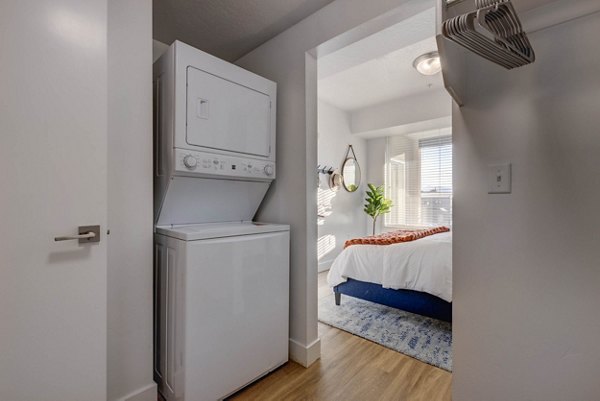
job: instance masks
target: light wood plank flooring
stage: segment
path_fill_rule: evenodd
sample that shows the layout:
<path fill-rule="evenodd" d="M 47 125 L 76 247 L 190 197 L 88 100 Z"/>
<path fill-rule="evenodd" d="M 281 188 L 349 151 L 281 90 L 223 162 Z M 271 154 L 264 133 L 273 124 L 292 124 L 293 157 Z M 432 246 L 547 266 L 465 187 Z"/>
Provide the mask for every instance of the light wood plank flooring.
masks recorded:
<path fill-rule="evenodd" d="M 380 400 L 409 401 L 451 401 L 451 374 L 369 341 L 329 326 L 319 323 L 319 332 L 322 342 L 322 356 L 320 360 L 307 369 L 293 362 L 288 363 L 279 369 L 233 396 L 229 400 L 280 401 L 284 400 L 345 401 L 376 401 Z M 322 288 L 325 284 L 325 274 L 319 274 L 319 297 L 327 294 L 328 288 Z"/>

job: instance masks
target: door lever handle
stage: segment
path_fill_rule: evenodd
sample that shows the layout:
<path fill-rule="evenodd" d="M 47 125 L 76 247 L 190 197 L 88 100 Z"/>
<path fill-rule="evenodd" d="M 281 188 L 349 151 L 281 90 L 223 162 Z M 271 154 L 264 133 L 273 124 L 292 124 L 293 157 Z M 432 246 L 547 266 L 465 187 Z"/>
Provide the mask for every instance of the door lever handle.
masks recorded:
<path fill-rule="evenodd" d="M 100 241 L 100 225 L 94 226 L 79 226 L 77 235 L 60 236 L 54 238 L 54 241 L 59 242 L 59 241 L 78 240 L 80 244 L 85 243 L 96 243 Z"/>
<path fill-rule="evenodd" d="M 54 238 L 55 241 L 62 241 L 73 240 L 84 239 L 88 239 L 88 240 L 93 238 L 97 235 L 95 233 L 90 231 L 90 232 L 83 234 L 76 235 L 70 236 L 59 236 Z"/>

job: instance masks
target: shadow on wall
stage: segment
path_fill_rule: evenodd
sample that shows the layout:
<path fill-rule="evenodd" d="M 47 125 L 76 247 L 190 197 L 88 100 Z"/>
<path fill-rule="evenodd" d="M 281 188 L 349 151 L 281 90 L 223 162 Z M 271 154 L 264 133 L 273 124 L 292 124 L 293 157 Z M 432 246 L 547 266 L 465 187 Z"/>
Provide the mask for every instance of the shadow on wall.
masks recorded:
<path fill-rule="evenodd" d="M 325 219 L 333 213 L 333 209 L 332 202 L 335 197 L 337 193 L 337 190 L 327 189 L 323 189 L 319 187 L 317 197 L 317 207 L 318 221 L 318 225 L 322 225 L 325 223 Z"/>
<path fill-rule="evenodd" d="M 335 235 L 330 234 L 322 236 L 318 239 L 317 246 L 317 251 L 319 263 L 322 259 L 322 258 L 328 254 L 335 249 L 336 245 L 336 239 Z"/>
<path fill-rule="evenodd" d="M 319 226 L 323 226 L 327 217 L 331 216 L 333 212 L 332 200 L 336 197 L 338 190 L 329 188 L 323 190 L 320 186 L 324 185 L 322 181 L 329 181 L 329 175 L 324 174 L 319 176 L 319 185 L 317 197 L 318 216 L 317 223 Z M 324 257 L 332 252 L 336 247 L 336 236 L 331 234 L 327 234 L 319 237 L 317 243 L 317 252 L 318 262 L 321 263 Z"/>

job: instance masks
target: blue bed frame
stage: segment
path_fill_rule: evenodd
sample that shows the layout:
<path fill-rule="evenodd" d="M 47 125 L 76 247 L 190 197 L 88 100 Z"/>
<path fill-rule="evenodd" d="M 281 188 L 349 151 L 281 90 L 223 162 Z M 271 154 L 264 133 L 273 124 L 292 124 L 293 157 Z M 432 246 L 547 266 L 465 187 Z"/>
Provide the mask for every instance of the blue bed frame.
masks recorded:
<path fill-rule="evenodd" d="M 427 293 L 409 290 L 399 290 L 385 289 L 381 285 L 349 279 L 346 282 L 334 287 L 335 301 L 336 305 L 340 305 L 341 301 L 341 294 L 385 305 L 421 315 L 430 317 L 448 322 L 452 322 L 452 304 L 437 297 Z"/>

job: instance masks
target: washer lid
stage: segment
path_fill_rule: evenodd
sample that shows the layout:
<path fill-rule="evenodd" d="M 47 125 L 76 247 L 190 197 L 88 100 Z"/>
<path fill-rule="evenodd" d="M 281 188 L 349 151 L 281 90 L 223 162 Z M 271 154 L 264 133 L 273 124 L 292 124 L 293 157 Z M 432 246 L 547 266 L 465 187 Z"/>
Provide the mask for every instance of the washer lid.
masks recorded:
<path fill-rule="evenodd" d="M 187 241 L 228 237 L 246 235 L 285 231 L 289 231 L 289 225 L 273 224 L 269 224 L 257 222 L 230 222 L 226 223 L 214 223 L 174 226 L 156 226 L 156 233 Z"/>

